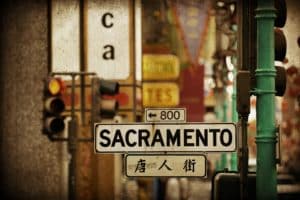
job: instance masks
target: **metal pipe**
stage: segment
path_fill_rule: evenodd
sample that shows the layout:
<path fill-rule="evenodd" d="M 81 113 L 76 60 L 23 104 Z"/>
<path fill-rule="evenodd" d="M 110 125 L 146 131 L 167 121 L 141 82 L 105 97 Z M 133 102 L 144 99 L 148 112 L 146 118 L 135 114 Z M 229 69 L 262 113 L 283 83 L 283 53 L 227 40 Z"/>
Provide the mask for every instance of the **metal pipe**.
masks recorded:
<path fill-rule="evenodd" d="M 222 107 L 222 120 L 223 122 L 227 122 L 227 109 L 228 105 L 227 107 L 226 91 L 224 89 L 223 94 L 223 102 L 224 100 Z M 228 168 L 227 159 L 227 153 L 223 153 L 225 152 L 221 153 L 221 164 L 220 162 L 221 168 L 222 170 Z"/>
<path fill-rule="evenodd" d="M 47 2 L 47 20 L 48 18 L 47 25 L 47 35 L 48 39 L 47 37 L 48 45 L 48 64 L 47 69 L 48 67 L 48 72 L 49 74 L 52 70 L 52 2 L 53 1 L 49 0 Z"/>
<path fill-rule="evenodd" d="M 77 130 L 77 126 L 74 107 L 75 107 L 75 86 L 74 88 L 75 82 L 75 75 L 71 75 L 72 79 L 71 98 L 71 119 L 68 124 L 68 150 L 70 155 L 69 168 L 69 179 L 68 183 L 69 187 L 69 200 L 75 200 L 76 198 L 76 153 L 77 149 L 76 144 Z"/>
<path fill-rule="evenodd" d="M 238 116 L 236 102 L 236 97 L 237 99 L 236 92 L 236 71 L 237 70 L 233 69 L 233 73 L 234 77 L 233 85 L 232 102 L 232 121 L 233 123 L 237 123 L 238 121 Z M 233 152 L 232 154 L 231 152 L 231 161 L 230 159 L 231 169 L 232 171 L 236 171 L 238 170 L 237 167 L 237 152 Z"/>
<path fill-rule="evenodd" d="M 86 70 L 86 56 L 85 52 L 86 48 L 85 37 L 85 13 L 84 0 L 80 0 L 79 3 L 79 35 L 80 55 L 80 70 L 81 72 L 85 72 Z M 85 116 L 86 116 L 84 111 L 86 103 L 85 102 L 85 77 L 83 73 L 81 76 L 80 74 L 80 86 L 81 84 L 80 90 L 81 114 L 81 121 L 84 126 L 86 123 Z"/>
<path fill-rule="evenodd" d="M 240 183 L 241 199 L 246 200 L 248 199 L 248 194 L 247 190 L 248 186 L 248 134 L 247 129 L 248 119 L 248 115 L 244 115 L 246 116 L 240 116 L 241 124 L 242 142 L 241 151 L 241 155 L 240 178 L 241 182 Z"/>
<path fill-rule="evenodd" d="M 76 200 L 76 162 L 77 144 L 76 138 L 77 130 L 77 126 L 78 124 L 76 118 L 73 118 L 69 121 L 68 126 L 69 129 L 68 134 L 69 134 L 68 141 L 68 150 L 70 155 L 69 168 L 69 178 L 68 183 L 69 181 L 69 200 Z"/>
<path fill-rule="evenodd" d="M 96 75 L 96 73 L 92 72 L 52 72 L 51 71 L 50 76 L 59 75 L 67 75 L 71 76 L 80 75 Z"/>
<path fill-rule="evenodd" d="M 257 134 L 256 138 L 257 150 L 257 167 L 256 190 L 256 196 L 258 200 L 268 199 L 277 200 L 276 163 L 276 150 L 275 115 L 275 80 L 276 72 L 274 66 L 274 20 L 276 16 L 274 5 L 274 0 L 257 0 L 257 7 L 255 15 L 257 22 L 257 68 L 255 72 L 256 80 L 256 88 L 255 93 L 257 96 L 257 103 L 256 107 L 257 111 Z"/>

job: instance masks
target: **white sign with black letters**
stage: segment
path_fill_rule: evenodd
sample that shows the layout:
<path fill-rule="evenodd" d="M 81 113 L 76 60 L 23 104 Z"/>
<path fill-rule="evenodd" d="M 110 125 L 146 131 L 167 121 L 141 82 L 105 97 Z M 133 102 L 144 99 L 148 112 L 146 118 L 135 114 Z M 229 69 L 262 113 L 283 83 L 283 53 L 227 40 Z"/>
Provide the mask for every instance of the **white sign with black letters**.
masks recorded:
<path fill-rule="evenodd" d="M 236 129 L 235 124 L 229 123 L 161 123 L 157 124 L 143 123 L 119 124 L 106 124 L 96 123 L 94 127 L 95 149 L 95 153 L 109 153 L 144 152 L 232 152 L 236 150 Z"/>
<path fill-rule="evenodd" d="M 95 72 L 101 77 L 107 79 L 118 79 L 123 80 L 128 78 L 130 74 L 130 64 L 131 48 L 130 43 L 132 40 L 131 32 L 133 28 L 133 23 L 131 20 L 130 0 L 112 0 L 108 1 L 104 0 L 92 0 L 88 2 L 87 28 L 88 48 L 87 59 L 88 71 Z"/>
<path fill-rule="evenodd" d="M 131 177 L 159 177 L 157 176 L 164 177 L 202 177 L 206 176 L 206 158 L 204 155 L 196 154 L 186 155 L 182 154 L 162 155 L 155 155 L 151 154 L 141 155 L 137 154 L 131 155 L 133 154 L 128 154 L 125 158 L 125 170 L 126 176 Z"/>
<path fill-rule="evenodd" d="M 153 122 L 157 123 L 162 122 L 175 122 L 173 123 L 180 122 L 186 122 L 186 109 L 184 108 L 146 108 L 145 111 L 145 121 L 148 122 Z"/>

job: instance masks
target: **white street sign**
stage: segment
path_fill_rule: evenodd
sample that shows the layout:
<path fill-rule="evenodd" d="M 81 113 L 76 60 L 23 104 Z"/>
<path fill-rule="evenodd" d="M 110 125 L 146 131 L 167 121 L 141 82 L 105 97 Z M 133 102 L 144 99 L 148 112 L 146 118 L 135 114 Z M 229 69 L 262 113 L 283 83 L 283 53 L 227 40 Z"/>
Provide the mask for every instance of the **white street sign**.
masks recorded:
<path fill-rule="evenodd" d="M 173 123 L 180 122 L 186 122 L 186 109 L 184 108 L 146 108 L 145 111 L 145 121 L 148 122 L 157 122 L 155 123 L 164 122 L 175 122 Z"/>
<path fill-rule="evenodd" d="M 95 153 L 110 153 L 139 152 L 232 152 L 236 150 L 236 129 L 235 124 L 229 123 L 161 123 L 157 124 L 143 123 L 119 124 L 106 124 L 96 123 L 94 127 L 95 141 Z"/>
<path fill-rule="evenodd" d="M 188 155 L 178 154 L 174 155 L 155 155 L 151 154 L 143 155 L 139 155 L 135 154 L 135 155 L 130 154 L 125 157 L 125 167 L 126 176 L 131 177 L 156 177 L 160 176 L 167 177 L 202 177 L 206 176 L 206 156 L 197 154 Z"/>
<path fill-rule="evenodd" d="M 130 59 L 132 46 L 130 42 L 135 38 L 132 38 L 133 23 L 131 19 L 131 10 L 130 8 L 131 4 L 129 0 L 109 0 L 111 1 L 103 0 L 92 0 L 88 2 L 87 23 L 87 28 L 88 48 L 87 59 L 88 71 L 95 72 L 101 77 L 107 79 L 117 79 L 124 80 L 128 78 L 130 74 Z"/>

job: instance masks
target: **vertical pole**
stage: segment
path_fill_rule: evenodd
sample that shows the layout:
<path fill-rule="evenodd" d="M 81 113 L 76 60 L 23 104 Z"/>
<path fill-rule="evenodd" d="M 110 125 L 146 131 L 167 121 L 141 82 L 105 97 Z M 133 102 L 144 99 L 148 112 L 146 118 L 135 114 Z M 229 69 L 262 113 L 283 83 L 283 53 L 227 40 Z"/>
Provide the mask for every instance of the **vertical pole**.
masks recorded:
<path fill-rule="evenodd" d="M 245 200 L 248 199 L 248 157 L 248 134 L 247 129 L 248 115 L 242 114 L 240 116 L 241 129 L 242 137 L 241 157 L 240 176 L 240 183 L 241 199 Z"/>
<path fill-rule="evenodd" d="M 227 168 L 227 154 L 225 153 L 221 153 L 220 164 L 220 169 L 223 170 Z"/>
<path fill-rule="evenodd" d="M 275 17 L 274 0 L 258 0 L 257 3 L 256 15 L 255 15 L 257 22 L 257 68 L 255 72 L 256 80 L 256 87 L 257 103 L 256 107 L 257 111 L 257 134 L 256 138 L 257 150 L 257 165 L 256 196 L 258 200 L 268 199 L 277 200 L 276 179 L 276 157 L 275 153 L 276 147 L 275 118 L 275 78 L 276 72 L 274 66 L 274 29 L 273 31 Z"/>
<path fill-rule="evenodd" d="M 85 8 L 84 0 L 80 0 L 79 3 L 79 36 L 80 64 L 80 71 L 82 72 L 86 71 L 86 56 L 85 52 L 86 52 L 85 32 Z M 81 108 L 81 120 L 83 125 L 86 125 L 85 114 L 85 77 L 84 75 L 80 75 L 80 92 L 81 98 L 80 96 Z"/>
<path fill-rule="evenodd" d="M 75 113 L 75 107 L 74 109 L 75 101 L 74 97 L 75 93 L 75 75 L 72 75 L 72 79 L 71 98 L 71 119 L 69 123 L 68 140 L 68 150 L 70 155 L 69 170 L 69 200 L 76 200 L 76 149 L 76 143 L 77 125 Z"/>
<path fill-rule="evenodd" d="M 52 71 L 52 2 L 53 1 L 49 0 L 47 2 L 47 16 L 48 20 L 47 25 L 48 31 L 47 29 L 48 45 L 48 73 Z"/>
<path fill-rule="evenodd" d="M 77 122 L 75 118 L 73 118 L 69 121 L 68 125 L 69 123 L 68 129 L 69 127 L 69 136 L 68 149 L 70 154 L 69 169 L 69 200 L 76 200 L 76 137 L 75 139 L 76 135 L 77 126 Z"/>
<path fill-rule="evenodd" d="M 238 66 L 241 79 L 236 81 L 237 95 L 237 108 L 239 115 L 239 137 L 239 142 L 238 161 L 239 159 L 238 169 L 240 172 L 240 199 L 248 199 L 247 189 L 248 187 L 248 139 L 247 126 L 248 118 L 250 111 L 250 79 L 249 80 L 249 84 L 247 79 L 252 77 L 248 77 L 246 71 L 252 71 L 256 65 L 254 53 L 256 51 L 255 46 L 255 34 L 253 33 L 255 25 L 253 16 L 255 16 L 253 12 L 255 5 L 256 1 L 246 0 L 241 1 L 237 1 L 238 5 L 238 44 Z"/>
<path fill-rule="evenodd" d="M 238 118 L 236 102 L 236 71 L 237 70 L 233 69 L 233 73 L 234 77 L 233 85 L 232 102 L 232 122 L 234 123 L 238 122 Z M 238 170 L 237 167 L 237 152 L 233 152 L 232 154 L 231 152 L 231 169 L 232 171 L 236 171 Z"/>
<path fill-rule="evenodd" d="M 223 95 L 222 95 L 224 99 L 222 100 L 224 101 L 222 107 L 223 111 L 222 109 L 222 120 L 223 122 L 227 122 L 227 109 L 228 105 L 227 107 L 226 91 L 224 89 Z M 225 153 L 221 153 L 221 164 L 220 162 L 221 168 L 222 170 L 228 167 L 227 162 L 227 154 Z"/>
<path fill-rule="evenodd" d="M 223 97 L 224 95 L 224 101 L 222 107 L 223 105 L 223 115 L 222 120 L 223 122 L 227 122 L 228 121 L 227 116 L 227 109 L 228 107 L 226 97 L 226 92 L 224 89 L 223 95 L 224 93 Z"/>

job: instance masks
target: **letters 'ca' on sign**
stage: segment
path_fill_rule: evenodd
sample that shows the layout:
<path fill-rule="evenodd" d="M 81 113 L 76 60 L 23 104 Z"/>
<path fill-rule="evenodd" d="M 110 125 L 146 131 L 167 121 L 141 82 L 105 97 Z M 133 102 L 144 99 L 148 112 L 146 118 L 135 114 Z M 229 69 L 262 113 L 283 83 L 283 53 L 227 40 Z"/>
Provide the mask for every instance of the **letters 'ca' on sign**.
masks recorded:
<path fill-rule="evenodd" d="M 148 107 L 168 107 L 177 106 L 179 103 L 179 88 L 177 84 L 175 83 L 143 83 L 143 106 Z"/>
<path fill-rule="evenodd" d="M 101 77 L 107 79 L 113 79 L 124 80 L 128 78 L 130 74 L 130 54 L 132 46 L 130 44 L 131 39 L 130 32 L 133 28 L 131 18 L 130 0 L 112 0 L 108 1 L 104 0 L 99 0 L 97 1 L 93 0 L 88 3 L 87 27 L 88 49 L 87 59 L 88 65 L 88 71 L 95 72 Z"/>
<path fill-rule="evenodd" d="M 96 153 L 112 153 L 141 152 L 232 152 L 236 150 L 236 128 L 234 124 L 230 123 L 161 123 L 157 124 L 143 123 L 119 124 L 106 124 L 96 123 L 94 129 L 95 137 L 95 149 Z"/>
<path fill-rule="evenodd" d="M 146 155 L 130 154 L 125 157 L 126 176 L 131 177 L 202 177 L 206 176 L 206 157 L 203 155 L 195 154 L 187 155 L 179 154 L 173 155 L 175 154 L 169 155 L 158 155 L 148 154 Z"/>
<path fill-rule="evenodd" d="M 177 56 L 173 55 L 159 55 L 155 54 L 155 55 L 150 54 L 147 54 L 143 55 L 143 79 L 146 80 L 173 80 L 178 78 L 180 73 L 179 60 Z"/>

